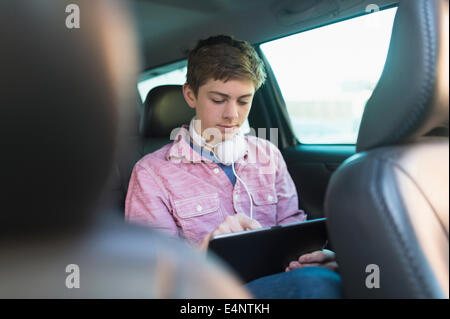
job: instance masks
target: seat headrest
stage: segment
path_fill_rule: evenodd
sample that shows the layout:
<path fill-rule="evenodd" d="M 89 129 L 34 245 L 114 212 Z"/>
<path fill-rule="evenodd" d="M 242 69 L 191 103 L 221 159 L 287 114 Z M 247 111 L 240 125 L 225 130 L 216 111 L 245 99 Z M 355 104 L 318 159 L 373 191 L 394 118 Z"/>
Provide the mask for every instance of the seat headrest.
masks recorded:
<path fill-rule="evenodd" d="M 153 88 L 148 94 L 145 101 L 140 123 L 140 132 L 142 136 L 147 137 L 169 138 L 173 129 L 180 127 L 184 124 L 189 124 L 191 119 L 195 116 L 195 109 L 190 108 L 187 104 L 184 98 L 181 85 L 164 85 Z"/>
<path fill-rule="evenodd" d="M 67 235 L 69 229 L 78 229 L 92 217 L 92 209 L 99 197 L 110 170 L 114 156 L 118 114 L 123 107 L 133 105 L 138 66 L 135 33 L 125 3 L 113 0 L 45 0 L 39 1 L 0 1 L 0 40 L 2 47 L 0 90 L 0 117 L 3 123 L 0 127 L 2 202 L 0 217 L 0 235 L 32 236 L 36 233 L 47 234 L 61 233 Z M 80 15 L 80 27 L 76 29 L 76 19 L 77 11 Z"/>
<path fill-rule="evenodd" d="M 448 106 L 449 65 L 448 44 L 448 16 L 449 12 L 448 0 L 402 0 L 399 5 L 393 28 L 388 55 L 382 75 L 372 95 L 366 105 L 361 122 L 357 144 L 357 151 L 362 151 L 386 145 L 392 145 L 410 142 L 422 136 L 429 135 L 439 131 L 448 136 L 448 125 L 449 119 Z"/>

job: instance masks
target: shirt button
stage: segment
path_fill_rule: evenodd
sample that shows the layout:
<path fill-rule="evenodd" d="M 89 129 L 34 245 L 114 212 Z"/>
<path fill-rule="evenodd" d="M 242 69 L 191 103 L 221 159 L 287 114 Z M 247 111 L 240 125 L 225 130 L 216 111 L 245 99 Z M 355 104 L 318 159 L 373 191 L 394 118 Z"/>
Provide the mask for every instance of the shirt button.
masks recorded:
<path fill-rule="evenodd" d="M 267 199 L 270 201 L 274 200 L 272 199 L 274 198 L 270 195 L 268 195 Z"/>
<path fill-rule="evenodd" d="M 214 168 L 214 170 L 213 170 L 215 174 L 218 174 L 219 172 L 219 168 Z"/>
<path fill-rule="evenodd" d="M 198 205 L 197 208 L 198 213 L 199 212 L 202 211 L 202 206 Z"/>

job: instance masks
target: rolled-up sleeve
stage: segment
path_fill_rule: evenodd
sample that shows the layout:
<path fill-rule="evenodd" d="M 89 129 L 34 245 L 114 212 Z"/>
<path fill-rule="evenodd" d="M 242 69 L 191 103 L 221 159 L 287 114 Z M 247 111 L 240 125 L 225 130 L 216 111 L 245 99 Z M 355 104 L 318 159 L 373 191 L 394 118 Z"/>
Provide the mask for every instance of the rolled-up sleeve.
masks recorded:
<path fill-rule="evenodd" d="M 278 199 L 277 208 L 277 224 L 285 224 L 304 221 L 308 218 L 304 211 L 299 209 L 298 202 L 298 196 L 295 185 L 287 169 L 287 166 L 280 151 L 277 148 L 275 152 L 277 166 L 276 173 L 276 181 L 275 185 Z"/>
<path fill-rule="evenodd" d="M 128 222 L 151 227 L 172 236 L 178 236 L 179 231 L 170 211 L 170 204 L 168 196 L 151 168 L 147 167 L 143 167 L 137 163 L 133 169 L 129 184 L 125 205 L 125 219 Z"/>

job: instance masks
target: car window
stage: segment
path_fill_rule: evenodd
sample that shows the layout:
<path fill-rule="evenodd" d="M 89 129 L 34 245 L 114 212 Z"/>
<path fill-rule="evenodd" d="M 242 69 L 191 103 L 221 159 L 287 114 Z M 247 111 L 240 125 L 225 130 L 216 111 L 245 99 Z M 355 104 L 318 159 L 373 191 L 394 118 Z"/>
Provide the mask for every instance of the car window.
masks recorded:
<path fill-rule="evenodd" d="M 261 48 L 274 73 L 287 108 L 295 134 L 301 143 L 318 144 L 355 144 L 364 107 L 379 79 L 386 60 L 396 8 L 391 8 L 311 30 L 261 44 Z"/>

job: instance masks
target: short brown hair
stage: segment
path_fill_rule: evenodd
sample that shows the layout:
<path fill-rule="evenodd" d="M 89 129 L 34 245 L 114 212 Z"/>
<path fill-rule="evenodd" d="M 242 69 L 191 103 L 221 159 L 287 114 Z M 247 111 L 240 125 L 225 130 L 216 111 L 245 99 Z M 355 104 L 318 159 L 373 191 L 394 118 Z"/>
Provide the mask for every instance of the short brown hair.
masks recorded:
<path fill-rule="evenodd" d="M 227 81 L 231 79 L 247 79 L 253 81 L 256 91 L 264 83 L 266 76 L 263 62 L 254 49 L 248 42 L 235 39 L 236 38 L 224 35 L 220 35 L 207 38 L 199 41 L 194 49 L 190 53 L 188 58 L 187 79 L 186 83 L 191 87 L 197 96 L 199 87 L 206 83 L 210 79 Z"/>

